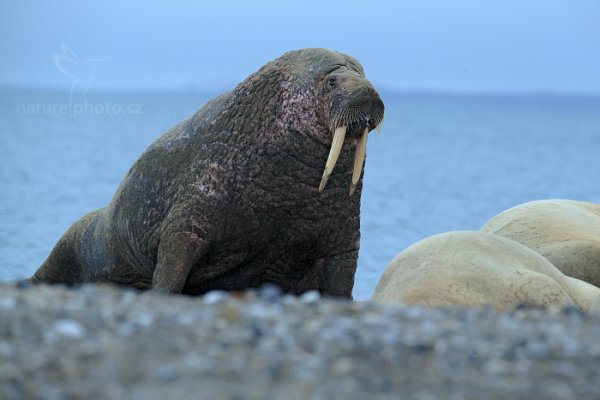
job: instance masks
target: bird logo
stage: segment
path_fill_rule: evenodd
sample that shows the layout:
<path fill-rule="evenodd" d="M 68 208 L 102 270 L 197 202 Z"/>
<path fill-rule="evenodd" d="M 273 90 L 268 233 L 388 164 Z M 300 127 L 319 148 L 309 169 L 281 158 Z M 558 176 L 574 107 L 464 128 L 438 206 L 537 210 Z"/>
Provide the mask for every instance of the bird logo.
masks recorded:
<path fill-rule="evenodd" d="M 93 82 L 94 75 L 99 64 L 112 57 L 98 58 L 92 58 L 83 60 L 67 45 L 61 42 L 61 47 L 62 53 L 51 53 L 52 60 L 57 69 L 65 76 L 71 79 L 71 86 L 69 103 L 71 105 L 74 91 L 82 91 L 83 96 L 87 93 Z"/>

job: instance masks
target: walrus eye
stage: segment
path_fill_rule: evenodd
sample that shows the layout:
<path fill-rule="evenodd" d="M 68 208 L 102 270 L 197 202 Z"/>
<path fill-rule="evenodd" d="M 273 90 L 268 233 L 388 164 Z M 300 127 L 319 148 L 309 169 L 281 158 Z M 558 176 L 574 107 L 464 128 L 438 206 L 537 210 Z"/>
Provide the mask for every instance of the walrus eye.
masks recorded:
<path fill-rule="evenodd" d="M 328 83 L 330 87 L 334 87 L 336 85 L 337 81 L 337 80 L 336 76 L 330 76 L 328 80 Z"/>

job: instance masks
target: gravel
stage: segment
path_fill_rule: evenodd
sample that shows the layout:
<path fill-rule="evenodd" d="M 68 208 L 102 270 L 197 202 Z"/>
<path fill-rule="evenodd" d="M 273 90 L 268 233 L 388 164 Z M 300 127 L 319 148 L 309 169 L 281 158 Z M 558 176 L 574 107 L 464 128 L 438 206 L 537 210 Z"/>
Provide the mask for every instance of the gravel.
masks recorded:
<path fill-rule="evenodd" d="M 551 311 L 522 307 L 500 314 L 493 309 L 430 309 L 411 307 L 393 307 L 323 298 L 313 291 L 294 298 L 270 286 L 241 295 L 215 291 L 196 298 L 93 285 L 72 289 L 56 286 L 19 287 L 0 284 L 0 399 L 173 399 L 196 398 L 219 399 L 484 399 L 526 398 L 531 399 L 600 399 L 600 319 L 573 308 Z"/>

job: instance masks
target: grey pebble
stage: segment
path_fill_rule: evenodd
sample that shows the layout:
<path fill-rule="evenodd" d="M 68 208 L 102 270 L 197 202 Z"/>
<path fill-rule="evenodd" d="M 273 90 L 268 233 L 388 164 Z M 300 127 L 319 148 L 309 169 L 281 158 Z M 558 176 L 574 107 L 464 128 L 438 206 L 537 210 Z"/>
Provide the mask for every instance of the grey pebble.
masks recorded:
<path fill-rule="evenodd" d="M 85 334 L 85 330 L 83 326 L 79 323 L 73 320 L 63 319 L 65 320 L 58 320 L 54 323 L 53 328 L 53 333 L 63 336 L 71 338 L 77 338 L 81 337 Z"/>
<path fill-rule="evenodd" d="M 172 365 L 163 365 L 165 366 L 160 366 L 158 372 L 158 376 L 163 382 L 167 383 L 175 381 L 178 377 L 179 375 L 177 371 L 177 368 Z"/>
<path fill-rule="evenodd" d="M 282 297 L 283 293 L 280 287 L 272 284 L 263 284 L 259 289 L 259 296 L 261 300 L 268 301 L 274 301 L 278 300 Z"/>
<path fill-rule="evenodd" d="M 4 298 L 0 298 L 0 310 L 11 310 L 15 308 L 17 303 L 15 298 L 9 297 L 2 297 Z"/>
<path fill-rule="evenodd" d="M 214 290 L 205 294 L 202 298 L 203 302 L 206 304 L 213 304 L 225 301 L 229 298 L 229 294 L 227 292 L 218 290 Z"/>
<path fill-rule="evenodd" d="M 314 290 L 303 293 L 300 297 L 300 301 L 303 303 L 313 303 L 318 301 L 322 298 L 319 292 L 315 290 Z"/>

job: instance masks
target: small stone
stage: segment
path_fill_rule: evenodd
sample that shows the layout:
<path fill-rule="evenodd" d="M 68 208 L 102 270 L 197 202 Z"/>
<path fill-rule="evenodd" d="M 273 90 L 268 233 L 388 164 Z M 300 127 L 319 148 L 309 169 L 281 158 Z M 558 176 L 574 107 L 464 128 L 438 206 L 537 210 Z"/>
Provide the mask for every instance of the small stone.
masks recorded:
<path fill-rule="evenodd" d="M 561 311 L 562 315 L 573 316 L 584 316 L 585 314 L 580 308 L 574 305 L 569 305 L 564 307 Z"/>
<path fill-rule="evenodd" d="M 297 298 L 297 297 L 291 294 L 286 294 L 282 296 L 282 300 L 283 304 L 287 305 L 291 305 L 296 303 L 298 299 Z"/>
<path fill-rule="evenodd" d="M 9 342 L 2 340 L 4 341 L 0 341 L 0 356 L 4 358 L 8 357 L 13 351 L 12 347 Z"/>
<path fill-rule="evenodd" d="M 59 320 L 55 322 L 53 329 L 56 334 L 72 338 L 77 338 L 82 337 L 85 333 L 85 328 L 81 324 L 76 321 L 68 319 L 62 319 L 64 320 Z"/>
<path fill-rule="evenodd" d="M 188 312 L 177 316 L 177 321 L 180 325 L 187 326 L 194 324 L 195 318 L 193 314 Z"/>
<path fill-rule="evenodd" d="M 319 292 L 315 290 L 311 290 L 302 294 L 300 297 L 301 302 L 306 304 L 309 303 L 313 303 L 318 301 L 322 298 Z"/>
<path fill-rule="evenodd" d="M 177 369 L 173 366 L 170 365 L 166 366 L 161 366 L 158 372 L 158 377 L 164 382 L 172 382 L 178 379 L 179 373 L 178 375 Z"/>
<path fill-rule="evenodd" d="M 142 313 L 138 315 L 137 315 L 135 319 L 134 320 L 137 324 L 143 326 L 143 327 L 147 327 L 151 326 L 154 322 L 154 316 L 150 313 Z"/>
<path fill-rule="evenodd" d="M 428 343 L 419 342 L 409 347 L 413 350 L 413 352 L 417 354 L 421 354 L 429 352 L 433 350 L 435 345 Z"/>
<path fill-rule="evenodd" d="M 246 314 L 248 317 L 262 319 L 269 319 L 274 320 L 282 316 L 279 308 L 270 304 L 266 304 L 257 302 L 247 306 L 246 310 Z"/>
<path fill-rule="evenodd" d="M 347 358 L 343 358 L 339 360 L 338 360 L 333 364 L 332 369 L 334 374 L 338 376 L 342 376 L 348 374 L 352 369 L 352 361 Z"/>
<path fill-rule="evenodd" d="M 259 288 L 259 296 L 262 300 L 270 302 L 277 301 L 282 297 L 283 293 L 280 287 L 276 285 L 267 283 L 263 285 Z"/>
<path fill-rule="evenodd" d="M 120 300 L 122 304 L 130 304 L 134 303 L 137 298 L 137 293 L 132 290 L 125 290 Z"/>
<path fill-rule="evenodd" d="M 536 306 L 529 303 L 522 302 L 517 304 L 513 307 L 513 310 L 529 310 L 535 308 L 536 308 Z"/>
<path fill-rule="evenodd" d="M 25 289 L 30 287 L 31 285 L 30 281 L 27 279 L 22 279 L 15 282 L 15 287 L 19 289 Z"/>
<path fill-rule="evenodd" d="M 202 299 L 204 303 L 209 304 L 213 304 L 225 301 L 229 298 L 229 294 L 227 292 L 219 290 L 214 290 L 205 294 Z"/>
<path fill-rule="evenodd" d="M 16 305 L 16 301 L 14 298 L 10 297 L 0 298 L 0 309 L 6 310 L 10 310 L 14 309 Z"/>
<path fill-rule="evenodd" d="M 220 312 L 220 316 L 230 323 L 238 320 L 241 316 L 240 312 L 237 308 L 230 305 L 232 303 L 230 303 L 221 308 Z"/>

